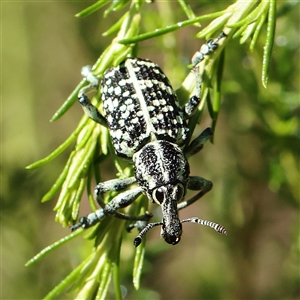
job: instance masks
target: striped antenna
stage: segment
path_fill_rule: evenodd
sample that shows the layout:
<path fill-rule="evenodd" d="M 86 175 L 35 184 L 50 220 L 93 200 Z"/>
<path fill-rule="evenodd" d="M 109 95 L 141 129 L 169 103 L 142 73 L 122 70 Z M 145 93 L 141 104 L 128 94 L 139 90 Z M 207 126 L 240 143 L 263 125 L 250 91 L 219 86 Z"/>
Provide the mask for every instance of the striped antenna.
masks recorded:
<path fill-rule="evenodd" d="M 227 235 L 227 232 L 224 226 L 221 225 L 207 220 L 200 219 L 196 217 L 191 218 L 182 220 L 181 219 L 181 223 L 189 222 L 193 223 L 197 223 L 204 226 L 207 226 L 214 229 L 216 231 L 221 234 Z M 137 247 L 141 244 L 143 236 L 151 229 L 154 227 L 163 225 L 163 222 L 157 222 L 155 223 L 150 223 L 142 229 L 138 235 L 134 240 L 134 246 Z M 132 229 L 132 227 L 136 227 L 134 225 L 129 228 L 130 229 Z"/>
<path fill-rule="evenodd" d="M 227 234 L 227 232 L 224 226 L 221 225 L 210 221 L 200 219 L 196 217 L 187 219 L 181 221 L 181 223 L 186 223 L 188 222 L 193 223 L 197 223 L 204 226 L 207 226 L 214 229 L 216 231 L 222 234 Z"/>
<path fill-rule="evenodd" d="M 204 226 L 207 226 L 214 229 L 216 231 L 221 234 L 227 235 L 227 232 L 224 226 L 221 225 L 210 221 L 197 218 L 198 217 L 192 217 L 194 218 L 185 219 L 180 222 L 182 223 L 189 222 L 193 223 L 197 223 Z"/>
<path fill-rule="evenodd" d="M 139 246 L 142 241 L 142 237 L 151 229 L 156 226 L 163 225 L 163 223 L 162 222 L 159 222 L 155 223 L 150 223 L 146 225 L 148 226 L 144 227 L 144 228 L 138 235 L 134 240 L 134 245 L 135 247 Z"/>

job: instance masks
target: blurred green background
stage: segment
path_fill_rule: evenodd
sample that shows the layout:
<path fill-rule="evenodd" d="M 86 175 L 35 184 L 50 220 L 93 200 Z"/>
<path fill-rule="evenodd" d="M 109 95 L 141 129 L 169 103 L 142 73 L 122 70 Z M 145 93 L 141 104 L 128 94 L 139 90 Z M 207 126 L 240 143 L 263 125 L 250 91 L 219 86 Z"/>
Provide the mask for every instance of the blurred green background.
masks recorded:
<path fill-rule="evenodd" d="M 182 242 L 174 247 L 162 244 L 158 229 L 148 233 L 146 258 L 140 291 L 136 292 L 132 287 L 131 276 L 132 261 L 128 260 L 132 249 L 125 249 L 121 265 L 122 281 L 128 299 L 300 299 L 299 260 L 299 117 L 300 106 L 299 89 L 300 84 L 299 73 L 299 5 L 284 1 L 278 3 L 278 16 L 268 89 L 263 88 L 260 81 L 262 52 L 265 38 L 263 31 L 255 51 L 250 53 L 247 45 L 239 45 L 238 39 L 227 43 L 222 91 L 223 99 L 213 144 L 207 144 L 200 154 L 191 159 L 191 174 L 202 176 L 213 181 L 214 189 L 197 203 L 181 212 L 181 218 L 196 216 L 223 224 L 227 228 L 228 236 L 222 236 L 209 229 L 191 224 L 185 224 Z M 74 105 L 63 118 L 51 124 L 49 120 L 81 79 L 80 70 L 83 65 L 92 64 L 112 39 L 100 35 L 120 18 L 117 12 L 103 20 L 101 11 L 84 19 L 78 19 L 73 16 L 87 6 L 86 2 L 34 2 L 2 2 L 2 54 L 1 61 L 2 79 L 1 202 L 1 245 L 2 255 L 1 278 L 2 284 L 1 299 L 41 299 L 75 267 L 92 245 L 81 237 L 57 250 L 32 267 L 24 267 L 26 262 L 43 248 L 68 234 L 69 230 L 54 222 L 54 200 L 43 204 L 39 201 L 52 185 L 64 166 L 70 149 L 50 164 L 33 171 L 26 171 L 25 166 L 47 155 L 68 137 L 79 121 L 83 113 L 79 105 Z M 160 64 L 176 89 L 186 75 L 189 59 L 204 41 L 194 39 L 198 28 L 190 27 L 162 37 L 141 43 L 139 47 L 139 56 L 151 59 Z M 145 31 L 186 19 L 176 2 L 158 2 L 146 6 L 147 13 L 142 21 Z M 218 2 L 190 3 L 198 15 L 226 8 L 231 3 Z M 210 125 L 211 119 L 206 111 L 194 135 Z M 108 166 L 107 178 L 116 177 L 113 168 Z M 82 214 L 89 212 L 89 204 L 83 203 Z M 60 299 L 72 299 L 71 293 Z M 130 248 L 134 236 L 129 234 Z"/>

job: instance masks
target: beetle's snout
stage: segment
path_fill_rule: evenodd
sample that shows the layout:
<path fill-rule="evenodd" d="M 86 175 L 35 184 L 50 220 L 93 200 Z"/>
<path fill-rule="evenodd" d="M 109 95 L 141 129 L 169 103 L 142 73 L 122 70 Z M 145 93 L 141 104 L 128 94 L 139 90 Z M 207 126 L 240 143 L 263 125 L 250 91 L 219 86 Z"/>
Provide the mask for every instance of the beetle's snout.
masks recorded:
<path fill-rule="evenodd" d="M 172 236 L 167 234 L 163 236 L 164 240 L 169 244 L 175 245 L 180 242 L 181 238 L 180 236 Z"/>
<path fill-rule="evenodd" d="M 175 245 L 180 242 L 182 233 L 182 226 L 180 222 L 177 226 L 172 226 L 166 227 L 165 223 L 162 227 L 161 231 L 161 235 L 168 244 L 170 244 Z"/>

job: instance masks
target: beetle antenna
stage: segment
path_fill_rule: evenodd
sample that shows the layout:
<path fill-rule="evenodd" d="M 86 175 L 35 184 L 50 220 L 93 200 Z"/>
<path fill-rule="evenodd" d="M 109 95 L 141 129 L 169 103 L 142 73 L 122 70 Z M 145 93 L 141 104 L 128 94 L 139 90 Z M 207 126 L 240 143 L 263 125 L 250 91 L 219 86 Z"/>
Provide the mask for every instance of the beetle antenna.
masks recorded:
<path fill-rule="evenodd" d="M 137 247 L 139 246 L 142 241 L 142 237 L 151 229 L 154 227 L 161 225 L 163 225 L 163 223 L 161 222 L 157 222 L 155 223 L 150 223 L 146 225 L 148 226 L 144 227 L 144 228 L 138 235 L 134 240 L 134 246 Z"/>
<path fill-rule="evenodd" d="M 212 222 L 207 220 L 205 220 L 195 217 L 191 218 L 189 218 L 187 219 L 181 220 L 181 223 L 191 222 L 192 223 L 197 223 L 204 226 L 207 226 L 213 229 L 219 233 L 222 234 L 227 235 L 227 231 L 226 231 L 225 227 L 217 223 Z M 134 246 L 137 247 L 139 246 L 142 241 L 143 236 L 151 229 L 154 227 L 159 226 L 164 224 L 161 222 L 157 222 L 155 223 L 150 223 L 142 229 L 138 235 L 134 240 Z"/>
<path fill-rule="evenodd" d="M 197 218 L 198 217 L 192 217 L 194 218 L 185 219 L 180 222 L 182 223 L 189 222 L 193 223 L 197 223 L 204 226 L 207 226 L 214 229 L 216 231 L 221 234 L 227 235 L 227 232 L 224 226 L 221 225 L 210 221 Z"/>

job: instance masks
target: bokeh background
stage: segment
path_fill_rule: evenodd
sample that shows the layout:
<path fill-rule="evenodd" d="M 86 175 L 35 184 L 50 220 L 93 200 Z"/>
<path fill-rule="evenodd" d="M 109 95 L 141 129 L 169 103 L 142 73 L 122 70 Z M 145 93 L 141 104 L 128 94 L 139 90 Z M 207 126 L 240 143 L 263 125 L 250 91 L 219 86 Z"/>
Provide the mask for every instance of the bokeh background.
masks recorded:
<path fill-rule="evenodd" d="M 300 299 L 299 258 L 299 116 L 300 109 L 299 81 L 299 5 L 292 1 L 279 1 L 278 6 L 278 18 L 268 88 L 263 88 L 260 79 L 262 54 L 265 37 L 264 29 L 253 54 L 249 52 L 248 45 L 240 45 L 237 39 L 227 43 L 222 91 L 223 99 L 213 144 L 209 144 L 197 155 L 191 159 L 191 173 L 213 180 L 214 189 L 197 203 L 181 212 L 181 218 L 196 216 L 224 224 L 229 236 L 222 236 L 209 229 L 192 224 L 184 224 L 184 233 L 181 243 L 172 248 L 159 239 L 159 229 L 149 232 L 147 239 L 147 251 L 140 291 L 135 291 L 131 284 L 132 256 L 132 234 L 122 256 L 121 269 L 122 283 L 129 299 Z M 1 82 L 2 86 L 1 131 L 1 299 L 41 299 L 77 265 L 93 245 L 80 237 L 52 253 L 34 266 L 24 267 L 25 263 L 43 248 L 68 234 L 69 230 L 54 222 L 54 200 L 42 204 L 40 200 L 53 184 L 66 162 L 70 149 L 45 167 L 32 171 L 24 170 L 27 165 L 46 156 L 68 137 L 79 121 L 83 113 L 79 105 L 74 105 L 66 115 L 58 121 L 50 123 L 50 119 L 81 79 L 80 70 L 83 65 L 92 64 L 111 41 L 111 37 L 101 37 L 102 33 L 118 20 L 120 14 L 114 13 L 103 19 L 101 11 L 81 20 L 73 16 L 91 3 L 83 2 L 37 1 L 21 2 L 1 2 L 2 31 Z M 189 59 L 204 41 L 195 39 L 198 28 L 192 27 L 139 44 L 139 56 L 152 59 L 160 64 L 176 89 L 186 75 Z M 176 2 L 158 1 L 147 5 L 142 30 L 149 30 L 186 19 Z M 192 7 L 198 15 L 225 9 L 231 2 L 218 1 L 201 3 L 191 2 Z M 212 122 L 206 110 L 195 134 L 199 133 Z M 110 165 L 105 172 L 108 178 L 115 178 L 114 168 Z M 83 211 L 89 212 L 89 205 L 83 202 Z M 72 294 L 66 294 L 60 299 L 73 299 Z"/>

